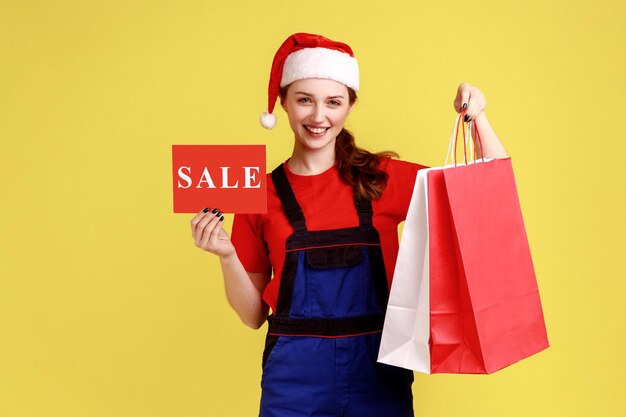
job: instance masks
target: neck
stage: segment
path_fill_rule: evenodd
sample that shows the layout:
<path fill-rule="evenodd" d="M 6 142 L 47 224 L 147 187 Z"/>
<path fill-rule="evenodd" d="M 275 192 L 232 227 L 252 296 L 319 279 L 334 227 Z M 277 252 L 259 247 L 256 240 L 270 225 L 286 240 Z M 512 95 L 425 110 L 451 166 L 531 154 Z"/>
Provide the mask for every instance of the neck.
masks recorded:
<path fill-rule="evenodd" d="M 316 175 L 326 171 L 335 164 L 335 143 L 334 141 L 330 143 L 325 148 L 314 150 L 306 149 L 301 146 L 298 141 L 295 141 L 293 152 L 287 164 L 290 170 L 294 173 L 300 175 Z"/>

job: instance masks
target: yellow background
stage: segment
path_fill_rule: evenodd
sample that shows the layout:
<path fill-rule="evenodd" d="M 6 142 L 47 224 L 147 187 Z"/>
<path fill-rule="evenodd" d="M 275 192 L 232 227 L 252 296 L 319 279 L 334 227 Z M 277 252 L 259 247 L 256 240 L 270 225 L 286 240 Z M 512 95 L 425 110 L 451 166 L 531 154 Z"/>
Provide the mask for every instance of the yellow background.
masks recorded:
<path fill-rule="evenodd" d="M 626 340 L 624 248 L 626 202 L 624 176 L 626 81 L 626 4 L 622 1 L 447 1 L 443 2 L 283 1 L 2 1 L 0 10 L 0 417 L 255 416 L 258 410 L 260 367 L 265 327 L 256 332 L 244 326 L 226 303 L 218 260 L 195 247 L 190 236 L 189 215 L 172 214 L 170 154 L 172 144 L 267 144 L 269 168 L 288 157 L 293 139 L 285 116 L 278 108 L 278 126 L 270 132 L 259 127 L 258 116 L 266 107 L 269 70 L 275 50 L 289 34 L 299 31 L 319 33 L 352 45 L 362 70 L 359 103 L 347 122 L 361 145 L 371 150 L 395 149 L 405 159 L 430 165 L 442 164 L 455 114 L 451 105 L 458 85 L 464 81 L 479 87 L 487 97 L 487 114 L 513 161 L 551 344 L 549 349 L 490 376 L 417 375 L 414 387 L 416 416 L 625 416 L 624 383 Z"/>

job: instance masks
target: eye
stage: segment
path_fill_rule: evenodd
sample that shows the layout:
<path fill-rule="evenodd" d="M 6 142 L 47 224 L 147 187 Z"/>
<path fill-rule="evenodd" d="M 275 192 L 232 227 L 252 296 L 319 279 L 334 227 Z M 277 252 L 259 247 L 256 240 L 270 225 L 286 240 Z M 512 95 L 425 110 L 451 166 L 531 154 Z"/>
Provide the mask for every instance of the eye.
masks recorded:
<path fill-rule="evenodd" d="M 330 100 L 329 103 L 334 106 L 341 106 L 341 102 L 337 100 Z"/>
<path fill-rule="evenodd" d="M 306 102 L 308 99 L 309 101 L 311 100 L 307 97 L 303 97 L 299 99 L 298 98 L 297 102 L 302 103 Z"/>

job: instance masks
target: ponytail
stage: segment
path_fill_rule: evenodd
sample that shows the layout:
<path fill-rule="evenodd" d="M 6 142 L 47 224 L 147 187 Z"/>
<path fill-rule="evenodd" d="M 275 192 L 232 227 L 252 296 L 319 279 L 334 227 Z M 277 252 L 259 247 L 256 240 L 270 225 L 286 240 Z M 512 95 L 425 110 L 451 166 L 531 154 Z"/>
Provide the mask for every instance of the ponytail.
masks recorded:
<path fill-rule="evenodd" d="M 335 150 L 335 156 L 340 177 L 347 183 L 352 185 L 357 195 L 363 198 L 372 200 L 376 200 L 380 198 L 387 184 L 388 178 L 388 174 L 378 168 L 379 161 L 386 157 L 398 157 L 398 153 L 387 151 L 376 153 L 372 153 L 356 146 L 354 137 L 349 131 L 344 128 L 336 137 Z"/>

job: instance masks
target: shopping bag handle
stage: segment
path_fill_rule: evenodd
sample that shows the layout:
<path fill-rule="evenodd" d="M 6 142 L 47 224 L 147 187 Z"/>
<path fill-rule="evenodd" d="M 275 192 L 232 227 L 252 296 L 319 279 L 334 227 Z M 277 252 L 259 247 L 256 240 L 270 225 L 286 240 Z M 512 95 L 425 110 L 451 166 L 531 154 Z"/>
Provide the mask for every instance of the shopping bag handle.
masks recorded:
<path fill-rule="evenodd" d="M 477 150 L 474 146 L 474 136 L 478 141 L 478 148 L 480 149 L 481 161 L 484 162 L 484 156 L 482 142 L 478 129 L 474 121 L 465 122 L 461 122 L 464 118 L 467 110 L 463 110 L 458 116 L 453 127 L 446 158 L 443 165 L 446 166 L 450 157 L 450 153 L 453 152 L 453 160 L 454 166 L 457 166 L 457 149 L 459 128 L 461 123 L 463 123 L 463 138 L 464 160 L 464 164 L 468 165 L 467 151 L 469 147 L 470 150 L 470 155 L 472 155 L 472 161 L 476 163 L 477 157 Z"/>

